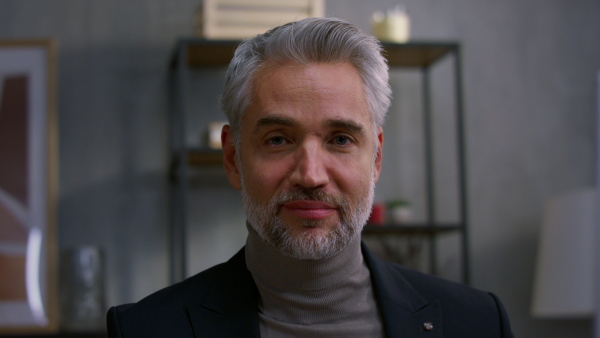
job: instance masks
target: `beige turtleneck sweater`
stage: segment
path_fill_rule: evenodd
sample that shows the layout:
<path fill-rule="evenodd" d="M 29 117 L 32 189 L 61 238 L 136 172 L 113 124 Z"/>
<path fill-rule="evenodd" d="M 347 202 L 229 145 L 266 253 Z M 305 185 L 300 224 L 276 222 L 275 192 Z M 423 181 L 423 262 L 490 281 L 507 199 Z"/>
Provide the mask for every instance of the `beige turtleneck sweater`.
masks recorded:
<path fill-rule="evenodd" d="M 382 321 L 377 307 L 372 289 L 369 270 L 364 262 L 360 246 L 360 238 L 357 238 L 336 256 L 321 260 L 299 260 L 282 255 L 272 246 L 264 242 L 252 228 L 248 226 L 249 234 L 245 250 L 247 266 L 251 273 L 260 293 L 259 306 L 260 329 L 262 337 L 383 337 Z"/>

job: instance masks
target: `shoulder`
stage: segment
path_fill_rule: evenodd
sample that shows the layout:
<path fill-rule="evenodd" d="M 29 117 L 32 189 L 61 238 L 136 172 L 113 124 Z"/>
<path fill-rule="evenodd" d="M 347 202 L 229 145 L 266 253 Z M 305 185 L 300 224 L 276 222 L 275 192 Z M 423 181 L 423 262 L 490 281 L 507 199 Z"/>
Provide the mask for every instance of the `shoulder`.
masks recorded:
<path fill-rule="evenodd" d="M 387 262 L 375 256 L 371 253 L 363 250 L 371 272 L 373 282 L 379 297 L 383 297 L 389 299 L 405 308 L 416 311 L 430 304 L 437 304 L 444 320 L 444 332 L 453 336 L 469 337 L 465 332 L 498 332 L 500 337 L 512 337 L 507 314 L 501 302 L 494 294 L 407 268 L 398 264 Z"/>
<path fill-rule="evenodd" d="M 396 264 L 390 266 L 401 273 L 415 290 L 425 299 L 429 302 L 439 301 L 444 319 L 445 331 L 450 332 L 462 332 L 462 330 L 468 330 L 472 332 L 498 332 L 501 337 L 512 337 L 508 316 L 502 303 L 498 297 L 490 292 L 484 291 L 462 284 L 446 280 L 406 268 Z"/>
<path fill-rule="evenodd" d="M 385 293 L 390 293 L 390 296 L 400 291 L 404 293 L 404 299 L 413 300 L 412 303 L 416 305 L 420 302 L 425 301 L 443 300 L 451 303 L 457 305 L 462 303 L 466 306 L 476 306 L 479 304 L 488 305 L 493 304 L 494 298 L 488 293 L 463 284 L 457 283 L 405 267 L 399 264 L 386 261 L 378 257 L 374 254 L 365 246 L 363 246 L 363 255 L 372 274 L 372 278 L 379 289 Z"/>
<path fill-rule="evenodd" d="M 193 336 L 192 327 L 189 317 L 189 305 L 202 303 L 205 298 L 210 297 L 216 292 L 227 292 L 222 289 L 231 287 L 230 281 L 241 279 L 245 269 L 243 249 L 229 261 L 215 266 L 177 283 L 153 293 L 136 303 L 119 305 L 111 308 L 107 315 L 107 324 L 110 337 L 152 337 L 174 335 L 180 337 Z"/>
<path fill-rule="evenodd" d="M 410 269 L 394 263 L 388 263 L 390 268 L 401 274 L 418 293 L 422 297 L 429 301 L 438 300 L 442 300 L 450 304 L 454 307 L 476 308 L 480 307 L 484 308 L 495 307 L 495 298 L 490 293 L 462 284 Z"/>

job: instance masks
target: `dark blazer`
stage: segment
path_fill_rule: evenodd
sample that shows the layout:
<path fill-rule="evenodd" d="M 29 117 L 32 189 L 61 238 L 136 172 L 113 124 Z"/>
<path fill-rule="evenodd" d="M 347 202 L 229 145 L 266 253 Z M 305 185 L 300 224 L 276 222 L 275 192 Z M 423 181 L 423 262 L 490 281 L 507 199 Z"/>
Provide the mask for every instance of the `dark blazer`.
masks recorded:
<path fill-rule="evenodd" d="M 246 268 L 244 248 L 230 260 L 157 292 L 136 303 L 110 308 L 107 317 L 109 337 L 256 337 L 260 336 L 257 302 L 258 291 L 250 273 Z M 381 260 L 369 251 L 363 243 L 363 254 L 370 271 L 377 303 L 382 314 L 386 337 L 457 337 L 461 338 L 476 337 L 513 337 L 507 315 L 501 303 L 494 295 L 418 272 Z"/>

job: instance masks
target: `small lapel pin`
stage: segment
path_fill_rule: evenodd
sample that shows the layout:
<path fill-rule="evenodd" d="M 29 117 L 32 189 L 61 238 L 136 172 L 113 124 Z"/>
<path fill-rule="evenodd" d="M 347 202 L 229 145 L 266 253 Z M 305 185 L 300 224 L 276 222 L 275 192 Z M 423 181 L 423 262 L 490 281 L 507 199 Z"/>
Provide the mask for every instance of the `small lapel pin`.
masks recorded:
<path fill-rule="evenodd" d="M 433 324 L 430 322 L 427 322 L 423 323 L 422 327 L 424 331 L 428 332 L 433 330 Z"/>

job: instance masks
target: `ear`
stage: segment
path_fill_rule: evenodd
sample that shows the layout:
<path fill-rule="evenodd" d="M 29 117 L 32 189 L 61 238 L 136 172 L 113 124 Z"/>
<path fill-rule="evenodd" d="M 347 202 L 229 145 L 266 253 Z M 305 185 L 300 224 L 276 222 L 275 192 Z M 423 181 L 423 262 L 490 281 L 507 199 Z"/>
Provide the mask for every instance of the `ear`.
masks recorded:
<path fill-rule="evenodd" d="M 377 148 L 377 152 L 375 160 L 374 169 L 374 181 L 377 182 L 379 178 L 381 170 L 382 164 L 382 152 L 384 141 L 384 136 L 382 127 L 378 127 L 377 134 L 378 132 L 377 139 L 378 144 Z"/>
<path fill-rule="evenodd" d="M 222 128 L 221 139 L 223 150 L 223 156 L 224 168 L 230 184 L 233 187 L 239 191 L 241 187 L 241 183 L 240 173 L 236 157 L 237 150 L 233 138 L 233 133 L 229 125 L 226 125 Z"/>

